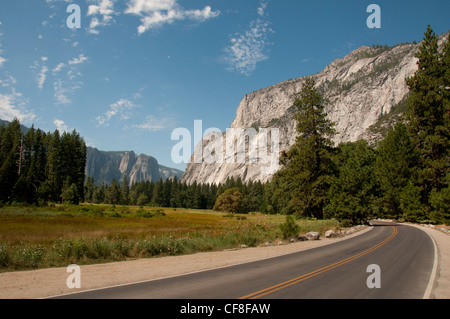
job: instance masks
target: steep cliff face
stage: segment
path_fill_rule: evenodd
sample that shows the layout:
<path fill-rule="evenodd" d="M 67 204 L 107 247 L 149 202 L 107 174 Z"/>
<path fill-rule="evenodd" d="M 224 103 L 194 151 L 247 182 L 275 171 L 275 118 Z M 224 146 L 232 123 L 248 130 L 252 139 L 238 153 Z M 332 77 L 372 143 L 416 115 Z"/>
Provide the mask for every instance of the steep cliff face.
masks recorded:
<path fill-rule="evenodd" d="M 342 59 L 335 60 L 321 72 L 312 76 L 316 82 L 316 87 L 327 101 L 326 111 L 329 119 L 335 123 L 335 127 L 338 132 L 334 139 L 335 143 L 354 141 L 364 138 L 375 142 L 378 137 L 373 136 L 369 128 L 375 124 L 381 116 L 390 112 L 393 107 L 401 102 L 409 92 L 405 81 L 406 77 L 413 75 L 417 68 L 417 60 L 414 56 L 420 44 L 405 44 L 387 48 L 361 47 Z M 290 80 L 247 94 L 241 102 L 237 110 L 236 117 L 229 128 L 254 128 L 279 128 L 279 145 L 280 151 L 289 149 L 294 143 L 297 135 L 295 121 L 293 117 L 295 111 L 292 106 L 296 95 L 300 92 L 305 78 L 299 78 Z M 227 177 L 240 177 L 244 182 L 260 180 L 264 182 L 270 180 L 273 174 L 265 174 L 260 170 L 265 164 L 257 163 L 205 163 L 195 163 L 191 160 L 187 167 L 182 180 L 188 183 L 223 183 Z M 202 144 L 197 145 L 197 150 L 202 147 L 206 149 L 211 142 L 206 139 Z M 442 43 L 445 35 L 443 35 L 440 42 Z"/>
<path fill-rule="evenodd" d="M 164 179 L 176 177 L 180 179 L 183 173 L 178 170 L 169 168 L 159 165 L 156 159 L 145 154 L 137 155 L 132 151 L 128 152 L 109 152 L 101 151 L 95 148 L 88 147 L 87 152 L 86 175 L 94 178 L 95 183 L 100 184 L 103 182 L 110 185 L 114 177 L 118 182 L 122 182 L 124 176 L 126 175 L 130 184 L 142 181 L 151 181 L 155 182 L 162 178 Z"/>

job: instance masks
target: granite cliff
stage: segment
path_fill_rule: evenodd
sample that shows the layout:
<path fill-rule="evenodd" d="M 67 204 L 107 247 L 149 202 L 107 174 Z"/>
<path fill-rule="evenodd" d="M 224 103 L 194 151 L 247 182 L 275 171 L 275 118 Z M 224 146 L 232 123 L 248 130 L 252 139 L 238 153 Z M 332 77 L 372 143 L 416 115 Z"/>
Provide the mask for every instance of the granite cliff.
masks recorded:
<path fill-rule="evenodd" d="M 181 178 L 183 172 L 178 170 L 159 165 L 158 161 L 152 157 L 144 154 L 136 155 L 133 151 L 121 152 L 111 152 L 101 151 L 95 148 L 87 147 L 87 153 L 86 168 L 85 172 L 86 176 L 93 177 L 96 184 L 102 184 L 100 183 L 110 184 L 114 178 L 119 182 L 122 182 L 124 176 L 126 175 L 130 185 L 135 182 L 148 181 L 157 182 L 161 178 L 164 180 L 175 177 Z"/>
<path fill-rule="evenodd" d="M 335 144 L 363 139 L 375 144 L 382 136 L 373 130 L 373 126 L 380 125 L 379 121 L 404 101 L 409 91 L 405 79 L 417 70 L 417 60 L 414 56 L 421 43 L 414 44 L 403 44 L 392 47 L 383 46 L 361 47 L 341 59 L 335 60 L 321 72 L 311 76 L 316 82 L 316 86 L 327 102 L 326 110 L 329 119 L 333 121 L 338 132 L 334 139 Z M 293 101 L 301 89 L 305 77 L 285 81 L 247 94 L 240 103 L 234 120 L 229 128 L 254 128 L 258 131 L 262 128 L 279 128 L 279 151 L 287 150 L 294 144 L 297 133 L 295 127 Z M 189 184 L 194 182 L 219 184 L 225 182 L 228 177 L 241 177 L 243 182 L 254 181 L 269 181 L 273 175 L 263 173 L 260 168 L 265 165 L 260 163 L 225 163 L 196 163 L 191 159 L 181 180 Z M 196 147 L 196 151 L 205 150 L 214 139 L 207 137 Z M 442 35 L 440 39 L 441 46 L 447 35 Z M 224 141 L 227 133 L 223 133 Z"/>

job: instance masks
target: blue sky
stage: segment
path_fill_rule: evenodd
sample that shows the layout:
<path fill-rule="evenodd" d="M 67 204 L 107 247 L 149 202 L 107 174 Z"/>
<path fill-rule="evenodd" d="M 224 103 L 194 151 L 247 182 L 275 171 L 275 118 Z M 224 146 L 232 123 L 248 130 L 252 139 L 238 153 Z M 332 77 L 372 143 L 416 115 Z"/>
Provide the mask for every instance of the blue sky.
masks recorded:
<path fill-rule="evenodd" d="M 363 45 L 384 44 L 390 45 L 421 40 L 429 23 L 438 35 L 450 30 L 450 0 L 394 0 L 384 1 L 340 0 L 87 0 L 1 0 L 0 5 L 0 118 L 10 120 L 17 116 L 25 126 L 33 124 L 46 131 L 76 129 L 85 139 L 88 145 L 109 151 L 132 150 L 154 156 L 163 165 L 183 169 L 185 164 L 176 165 L 171 159 L 171 149 L 177 142 L 171 140 L 171 132 L 179 126 L 194 131 L 194 120 L 202 120 L 204 130 L 213 126 L 225 131 L 234 119 L 238 105 L 245 94 L 285 80 L 319 72 L 334 60 L 342 57 Z M 372 3 L 381 6 L 381 29 L 368 29 L 366 22 L 369 15 L 365 9 Z M 68 29 L 66 21 L 71 14 L 65 10 L 71 3 L 80 6 L 81 29 Z"/>

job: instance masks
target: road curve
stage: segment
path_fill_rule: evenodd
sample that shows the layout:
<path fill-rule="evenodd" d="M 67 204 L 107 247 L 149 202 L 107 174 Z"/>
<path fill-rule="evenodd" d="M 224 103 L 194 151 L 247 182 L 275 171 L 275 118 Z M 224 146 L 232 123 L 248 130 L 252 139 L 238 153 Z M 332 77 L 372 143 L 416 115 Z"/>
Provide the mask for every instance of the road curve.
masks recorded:
<path fill-rule="evenodd" d="M 417 228 L 405 225 L 382 222 L 375 222 L 373 229 L 359 236 L 322 247 L 249 263 L 174 277 L 71 294 L 57 297 L 67 299 L 222 299 L 321 299 L 325 298 L 336 299 L 418 299 L 423 298 L 429 284 L 435 257 L 434 243 L 429 235 Z M 380 287 L 369 288 L 367 282 L 378 273 Z M 379 265 L 378 272 L 368 269 L 369 265 Z"/>

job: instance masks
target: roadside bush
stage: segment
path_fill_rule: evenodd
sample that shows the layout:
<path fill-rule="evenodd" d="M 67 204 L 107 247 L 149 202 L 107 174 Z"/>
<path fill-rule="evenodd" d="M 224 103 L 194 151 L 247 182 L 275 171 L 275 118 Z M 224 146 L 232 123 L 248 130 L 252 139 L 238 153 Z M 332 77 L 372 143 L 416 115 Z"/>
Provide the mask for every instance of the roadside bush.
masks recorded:
<path fill-rule="evenodd" d="M 43 259 L 44 253 L 44 248 L 42 245 L 27 247 L 26 247 L 17 252 L 17 262 L 21 265 L 25 267 L 37 268 Z"/>
<path fill-rule="evenodd" d="M 284 239 L 287 239 L 294 236 L 298 235 L 300 228 L 296 221 L 295 220 L 294 216 L 290 215 L 287 215 L 284 223 L 280 224 L 280 228 Z"/>
<path fill-rule="evenodd" d="M 105 237 L 104 237 L 100 239 L 94 239 L 91 244 L 89 252 L 88 257 L 94 259 L 106 259 L 110 258 L 113 254 L 114 249 L 113 244 L 112 242 Z"/>
<path fill-rule="evenodd" d="M 11 260 L 11 256 L 10 256 L 7 244 L 3 243 L 0 243 L 0 267 L 7 267 L 9 264 Z"/>

